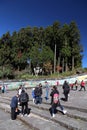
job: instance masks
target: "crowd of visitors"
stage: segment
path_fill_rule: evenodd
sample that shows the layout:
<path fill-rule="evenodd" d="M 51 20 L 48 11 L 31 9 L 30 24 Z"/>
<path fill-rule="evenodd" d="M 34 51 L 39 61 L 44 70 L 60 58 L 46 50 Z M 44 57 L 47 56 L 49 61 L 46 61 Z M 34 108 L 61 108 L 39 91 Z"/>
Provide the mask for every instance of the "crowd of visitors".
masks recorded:
<path fill-rule="evenodd" d="M 29 111 L 28 105 L 29 99 L 29 93 L 28 95 L 27 91 L 24 86 L 20 85 L 19 90 L 18 88 L 18 93 L 14 96 L 12 98 L 10 106 L 11 106 L 11 119 L 14 120 L 16 119 L 17 115 L 19 112 L 18 106 L 20 105 L 21 106 L 21 110 L 20 111 L 21 117 L 25 115 L 28 116 L 29 116 L 30 112 Z M 56 112 L 57 108 L 58 107 L 59 107 L 62 113 L 65 114 L 66 114 L 67 111 L 64 108 L 61 104 L 59 96 L 60 94 L 59 95 L 58 85 L 56 85 L 50 86 L 48 82 L 46 80 L 44 88 L 45 94 L 45 100 L 48 101 L 50 97 L 51 101 L 50 103 L 51 107 L 50 110 L 52 117 L 55 117 Z M 74 86 L 76 91 L 79 87 L 80 86 L 82 87 L 78 90 L 81 91 L 83 88 L 85 92 L 86 91 L 85 82 L 82 80 L 80 84 L 79 84 L 77 80 L 75 82 L 72 86 L 65 80 L 63 85 L 62 86 L 64 96 L 63 100 L 64 98 L 64 101 L 68 101 L 69 95 L 71 90 L 74 90 Z M 43 87 L 41 83 L 40 83 L 34 88 L 33 88 L 31 92 L 33 103 L 37 105 L 40 104 L 42 104 L 43 96 L 42 98 L 43 93 L 43 89 L 42 89 Z"/>

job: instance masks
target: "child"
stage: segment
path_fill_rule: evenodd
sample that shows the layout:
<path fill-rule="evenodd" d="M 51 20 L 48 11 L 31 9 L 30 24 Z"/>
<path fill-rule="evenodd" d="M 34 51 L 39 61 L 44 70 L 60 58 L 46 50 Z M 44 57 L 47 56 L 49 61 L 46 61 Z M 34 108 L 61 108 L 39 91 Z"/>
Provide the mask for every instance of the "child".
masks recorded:
<path fill-rule="evenodd" d="M 32 92 L 33 104 L 35 101 L 35 92 L 34 94 L 35 87 L 34 89 L 33 87 Z"/>

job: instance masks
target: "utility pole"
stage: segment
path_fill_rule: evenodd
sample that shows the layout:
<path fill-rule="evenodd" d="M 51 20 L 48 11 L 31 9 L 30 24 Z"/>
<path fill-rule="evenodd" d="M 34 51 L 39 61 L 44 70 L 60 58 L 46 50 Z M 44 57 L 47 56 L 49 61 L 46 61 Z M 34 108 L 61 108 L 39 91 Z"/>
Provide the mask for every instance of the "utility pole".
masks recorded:
<path fill-rule="evenodd" d="M 54 56 L 54 72 L 55 74 L 56 66 L 56 45 L 55 43 L 55 47 Z"/>

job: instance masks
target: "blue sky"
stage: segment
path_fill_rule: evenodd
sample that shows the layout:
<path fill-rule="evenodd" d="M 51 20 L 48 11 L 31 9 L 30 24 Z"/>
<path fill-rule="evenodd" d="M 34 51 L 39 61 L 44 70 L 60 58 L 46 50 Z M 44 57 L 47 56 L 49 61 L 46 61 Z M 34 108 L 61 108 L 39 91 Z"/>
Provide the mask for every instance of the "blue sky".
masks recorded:
<path fill-rule="evenodd" d="M 35 26 L 40 27 L 40 26 L 47 27 L 48 25 L 52 25 L 54 21 L 59 21 L 61 24 L 62 25 L 66 23 L 68 24 L 72 21 L 74 20 L 77 24 L 80 31 L 81 37 L 81 42 L 83 46 L 84 52 L 84 56 L 82 61 L 82 65 L 83 67 L 87 67 L 87 30 L 87 0 L 0 0 L 0 37 L 5 33 L 8 31 L 11 33 L 14 31 L 17 31 L 24 27 L 30 26 L 31 27 Z"/>

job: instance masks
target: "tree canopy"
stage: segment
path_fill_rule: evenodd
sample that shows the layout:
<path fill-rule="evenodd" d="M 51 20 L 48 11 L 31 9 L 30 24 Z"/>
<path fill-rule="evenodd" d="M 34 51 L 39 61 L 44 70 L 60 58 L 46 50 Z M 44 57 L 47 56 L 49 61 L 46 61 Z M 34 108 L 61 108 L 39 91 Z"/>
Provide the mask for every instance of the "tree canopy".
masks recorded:
<path fill-rule="evenodd" d="M 1 71 L 5 72 L 6 69 L 9 68 L 9 73 L 16 70 L 21 71 L 27 68 L 28 64 L 31 64 L 31 74 L 33 71 L 33 67 L 39 66 L 42 67 L 43 70 L 47 71 L 47 67 L 49 71 L 53 72 L 54 64 L 54 58 L 56 53 L 56 66 L 58 66 L 62 68 L 62 72 L 65 71 L 69 70 L 73 70 L 75 68 L 81 67 L 82 65 L 82 56 L 83 48 L 81 43 L 80 42 L 80 32 L 77 25 L 75 21 L 73 21 L 69 24 L 65 24 L 62 26 L 59 21 L 55 21 L 52 26 L 47 26 L 46 28 L 42 27 L 33 27 L 27 26 L 29 27 L 21 28 L 18 32 L 14 31 L 11 35 L 10 32 L 6 32 L 6 34 L 3 34 L 1 38 L 0 39 L 0 67 Z M 29 63 L 27 62 L 28 58 L 30 62 Z M 55 48 L 55 43 L 56 45 L 56 51 Z M 8 66 L 10 67 L 5 67 Z"/>

